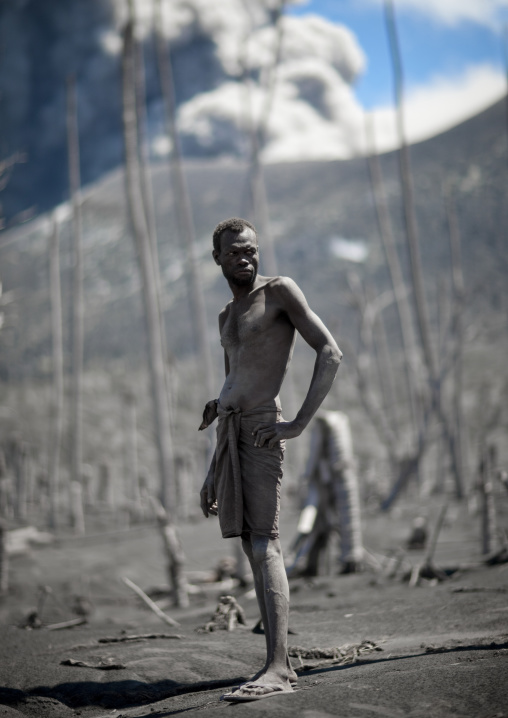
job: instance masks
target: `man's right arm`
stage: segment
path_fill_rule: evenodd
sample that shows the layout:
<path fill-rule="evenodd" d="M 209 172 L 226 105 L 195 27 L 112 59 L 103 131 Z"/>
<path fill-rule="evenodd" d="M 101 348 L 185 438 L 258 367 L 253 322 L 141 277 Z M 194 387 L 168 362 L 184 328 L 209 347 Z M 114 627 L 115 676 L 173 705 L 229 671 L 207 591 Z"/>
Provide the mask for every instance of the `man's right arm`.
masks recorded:
<path fill-rule="evenodd" d="M 216 454 L 214 452 L 208 473 L 200 493 L 200 502 L 203 513 L 207 519 L 209 515 L 217 515 L 217 508 L 214 485 L 214 480 L 216 461 Z M 216 405 L 212 407 L 212 404 L 216 404 L 215 399 L 207 403 L 200 430 L 205 428 L 216 418 Z M 221 333 L 229 312 L 229 304 L 219 313 L 219 332 Z M 226 376 L 229 374 L 229 361 L 226 351 L 224 351 L 225 372 Z M 208 409 L 209 416 L 206 415 Z M 214 414 L 213 418 L 210 417 Z"/>
<path fill-rule="evenodd" d="M 200 504 L 204 515 L 208 518 L 209 515 L 217 515 L 217 510 L 214 486 L 214 480 L 216 461 L 215 451 L 214 453 L 208 473 L 200 493 Z"/>

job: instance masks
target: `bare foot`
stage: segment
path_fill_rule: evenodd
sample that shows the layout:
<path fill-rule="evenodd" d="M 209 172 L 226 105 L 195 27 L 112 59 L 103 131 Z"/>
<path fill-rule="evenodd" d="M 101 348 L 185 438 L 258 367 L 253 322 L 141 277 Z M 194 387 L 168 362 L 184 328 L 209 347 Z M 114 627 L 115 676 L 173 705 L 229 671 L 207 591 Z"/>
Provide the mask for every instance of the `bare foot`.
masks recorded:
<path fill-rule="evenodd" d="M 296 685 L 298 681 L 298 676 L 292 666 L 290 662 L 289 657 L 287 657 L 287 671 L 288 679 L 291 685 Z M 267 673 L 267 668 L 265 665 L 261 670 L 256 673 L 253 677 L 244 683 L 239 685 L 243 686 L 248 683 L 253 683 L 257 681 Z M 233 690 L 236 690 L 239 686 Z"/>
<path fill-rule="evenodd" d="M 248 682 L 240 686 L 236 691 L 225 694 L 221 697 L 221 700 L 232 702 L 245 702 L 258 700 L 280 694 L 294 692 L 289 681 L 284 684 L 279 682 L 275 683 L 263 682 Z"/>

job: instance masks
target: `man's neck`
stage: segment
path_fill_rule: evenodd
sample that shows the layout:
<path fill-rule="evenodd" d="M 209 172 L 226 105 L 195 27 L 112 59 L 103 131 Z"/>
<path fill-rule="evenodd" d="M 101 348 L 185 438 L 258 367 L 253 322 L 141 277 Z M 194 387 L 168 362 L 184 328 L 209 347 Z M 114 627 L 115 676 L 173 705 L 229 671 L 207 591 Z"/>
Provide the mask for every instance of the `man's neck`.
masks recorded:
<path fill-rule="evenodd" d="M 258 276 L 257 275 L 253 282 L 247 285 L 237 285 L 230 281 L 228 283 L 233 295 L 233 301 L 239 301 L 243 299 L 249 295 L 253 291 L 259 287 L 263 283 L 259 280 L 264 279 Z"/>

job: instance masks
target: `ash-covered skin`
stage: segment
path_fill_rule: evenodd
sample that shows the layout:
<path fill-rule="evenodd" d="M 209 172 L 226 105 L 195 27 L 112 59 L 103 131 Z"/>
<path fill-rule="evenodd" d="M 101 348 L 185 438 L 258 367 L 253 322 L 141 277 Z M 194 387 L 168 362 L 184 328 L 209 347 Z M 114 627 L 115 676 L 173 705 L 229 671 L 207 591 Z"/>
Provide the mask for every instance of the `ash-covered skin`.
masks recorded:
<path fill-rule="evenodd" d="M 254 428 L 255 446 L 262 447 L 266 444 L 271 448 L 279 441 L 298 437 L 308 424 L 326 396 L 334 380 L 342 355 L 329 331 L 309 306 L 302 292 L 292 279 L 285 277 L 266 277 L 258 274 L 259 252 L 257 237 L 253 226 L 235 218 L 218 226 L 213 254 L 216 264 L 220 266 L 234 297 L 218 315 L 221 343 L 224 349 L 226 378 L 218 400 L 222 407 L 246 411 L 262 406 L 272 410 Z M 256 592 L 266 637 L 267 657 L 264 668 L 236 691 L 223 697 L 227 700 L 254 700 L 276 693 L 291 691 L 296 678 L 287 655 L 287 641 L 289 589 L 279 540 L 247 533 L 242 538 L 242 544 L 253 570 Z M 315 351 L 316 359 L 308 393 L 296 417 L 289 421 L 273 422 L 273 410 L 281 408 L 279 394 L 293 351 L 297 331 Z M 215 456 L 201 492 L 201 505 L 204 515 L 217 514 L 214 487 Z M 215 402 L 208 402 L 200 428 L 206 428 L 216 416 Z"/>

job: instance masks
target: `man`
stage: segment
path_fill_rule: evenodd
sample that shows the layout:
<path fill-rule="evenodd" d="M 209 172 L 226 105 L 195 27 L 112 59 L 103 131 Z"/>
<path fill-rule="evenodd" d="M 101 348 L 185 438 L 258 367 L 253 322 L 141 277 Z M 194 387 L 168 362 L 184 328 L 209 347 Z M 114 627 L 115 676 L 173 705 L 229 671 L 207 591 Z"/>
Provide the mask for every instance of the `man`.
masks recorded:
<path fill-rule="evenodd" d="M 234 296 L 219 315 L 220 342 L 224 348 L 226 379 L 218 400 L 207 403 L 200 429 L 206 428 L 218 414 L 217 446 L 211 466 L 201 492 L 201 506 L 205 516 L 218 513 L 223 537 L 241 536 L 243 548 L 251 564 L 267 645 L 266 665 L 249 681 L 222 698 L 231 701 L 249 701 L 291 691 L 296 678 L 287 654 L 287 637 L 289 602 L 289 589 L 279 540 L 278 523 L 283 454 L 286 440 L 300 435 L 324 400 L 334 380 L 342 355 L 331 335 L 319 318 L 311 311 L 302 292 L 290 278 L 258 276 L 259 253 L 256 232 L 252 224 L 243 219 L 233 218 L 220 223 L 213 234 L 213 258 L 222 271 Z M 317 354 L 308 394 L 293 421 L 282 421 L 279 392 L 292 355 L 297 330 Z"/>

